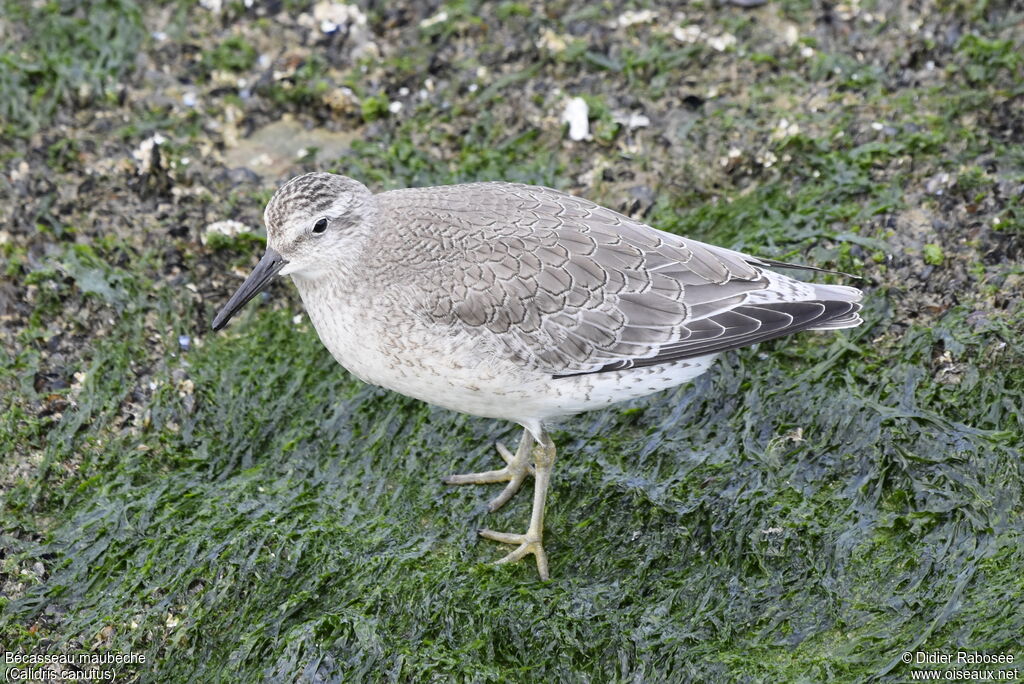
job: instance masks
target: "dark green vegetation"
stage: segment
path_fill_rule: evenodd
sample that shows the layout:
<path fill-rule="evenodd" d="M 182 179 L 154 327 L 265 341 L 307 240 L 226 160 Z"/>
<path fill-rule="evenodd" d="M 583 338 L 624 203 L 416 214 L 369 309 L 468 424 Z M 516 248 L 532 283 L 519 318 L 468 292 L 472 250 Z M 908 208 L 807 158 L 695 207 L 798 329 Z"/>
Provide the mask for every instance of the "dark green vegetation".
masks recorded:
<path fill-rule="evenodd" d="M 1000 3 L 920 3 L 917 10 L 866 1 L 824 15 L 810 2 L 779 2 L 756 9 L 687 5 L 685 19 L 651 2 L 654 19 L 625 26 L 611 4 L 451 3 L 444 21 L 411 6 L 368 11 L 367 35 L 380 50 L 353 54 L 359 31 L 331 37 L 296 21 L 305 3 L 284 2 L 281 15 L 260 16 L 230 2 L 221 15 L 174 4 L 143 11 L 126 2 L 5 3 L 1 18 L 0 101 L 4 116 L 0 304 L 0 650 L 145 653 L 149 663 L 119 670 L 143 681 L 512 680 L 905 681 L 902 651 L 1013 653 L 1020 664 L 1024 593 L 1024 310 L 1024 87 L 1021 16 Z M 864 274 L 866 325 L 837 335 L 806 334 L 729 354 L 695 384 L 643 401 L 566 421 L 553 434 L 561 450 L 546 525 L 553 580 L 542 585 L 532 564 L 492 568 L 504 548 L 476 539 L 476 527 L 521 530 L 530 512 L 526 492 L 495 516 L 485 514 L 488 488 L 445 488 L 441 476 L 496 465 L 492 441 L 515 442 L 515 426 L 453 414 L 356 382 L 328 358 L 285 282 L 218 336 L 208 322 L 259 254 L 251 237 L 200 240 L 207 224 L 232 217 L 255 228 L 275 180 L 225 173 L 220 146 L 285 114 L 308 124 L 358 132 L 351 154 L 299 165 L 340 170 L 379 188 L 494 178 L 544 183 L 578 192 L 669 230 L 779 259 L 799 260 Z M 558 121 L 566 94 L 587 97 L 594 141 L 569 143 Z M 157 132 L 166 139 L 143 172 L 131 153 Z M 630 129 L 629 112 L 649 116 L 650 126 Z"/>
<path fill-rule="evenodd" d="M 129 0 L 79 3 L 64 2 L 36 3 L 10 2 L 6 0 L 2 3 L 4 22 L 4 51 L 0 58 L 0 131 L 5 135 L 26 135 L 49 123 L 57 108 L 99 106 L 115 103 L 145 35 L 139 7 Z M 7 37 L 12 30 L 16 31 L 16 40 Z M 83 6 L 76 12 L 68 11 L 79 4 Z"/>

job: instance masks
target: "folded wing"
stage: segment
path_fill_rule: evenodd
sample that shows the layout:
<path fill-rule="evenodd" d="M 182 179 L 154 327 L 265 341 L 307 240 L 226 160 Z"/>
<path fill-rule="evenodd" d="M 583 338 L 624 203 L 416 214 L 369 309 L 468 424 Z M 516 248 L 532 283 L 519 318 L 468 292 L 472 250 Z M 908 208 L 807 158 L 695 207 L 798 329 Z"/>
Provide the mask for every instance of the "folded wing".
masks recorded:
<path fill-rule="evenodd" d="M 746 255 L 662 232 L 591 202 L 546 188 L 503 183 L 482 183 L 431 189 L 432 206 L 415 208 L 414 190 L 389 193 L 391 210 L 403 212 L 418 211 L 421 231 L 445 226 L 432 262 L 440 270 L 432 280 L 459 283 L 453 291 L 434 291 L 426 313 L 433 322 L 466 331 L 532 369 L 560 376 L 613 371 L 708 355 L 808 329 L 832 329 L 858 325 L 861 293 L 853 287 L 807 284 L 768 270 L 768 263 Z"/>

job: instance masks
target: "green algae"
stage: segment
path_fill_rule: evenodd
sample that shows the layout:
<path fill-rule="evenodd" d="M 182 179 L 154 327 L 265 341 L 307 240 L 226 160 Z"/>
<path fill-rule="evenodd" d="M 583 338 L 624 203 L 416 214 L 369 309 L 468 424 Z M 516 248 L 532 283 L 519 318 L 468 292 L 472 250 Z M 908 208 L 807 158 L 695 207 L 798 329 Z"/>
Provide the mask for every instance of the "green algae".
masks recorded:
<path fill-rule="evenodd" d="M 804 334 L 726 355 L 693 384 L 645 400 L 563 421 L 552 430 L 560 450 L 546 525 L 553 580 L 540 584 L 531 565 L 493 567 L 503 550 L 476 537 L 477 527 L 519 530 L 529 518 L 528 495 L 488 515 L 489 489 L 445 487 L 443 475 L 494 466 L 493 441 L 515 442 L 518 427 L 448 412 L 354 381 L 323 350 L 288 284 L 277 285 L 219 336 L 205 329 L 218 298 L 197 299 L 165 275 L 173 259 L 160 246 L 111 235 L 72 245 L 88 224 L 50 232 L 54 246 L 45 259 L 6 246 L 7 276 L 35 289 L 28 314 L 0 353 L 0 449 L 5 455 L 0 527 L 0 641 L 5 649 L 58 652 L 79 649 L 146 653 L 149 663 L 121 672 L 142 681 L 296 680 L 623 681 L 905 681 L 904 651 L 966 649 L 1022 656 L 1024 358 L 1020 252 L 1006 226 L 987 242 L 906 218 L 919 207 L 942 219 L 1019 215 L 1019 205 L 996 190 L 1023 177 L 1021 143 L 1005 133 L 993 99 L 1021 89 L 1015 38 L 975 16 L 974 31 L 951 46 L 953 92 L 926 86 L 895 87 L 887 71 L 820 45 L 809 73 L 838 97 L 854 91 L 858 102 L 796 117 L 782 105 L 802 83 L 774 65 L 799 68 L 789 55 L 752 54 L 749 63 L 768 72 L 747 90 L 758 107 L 708 103 L 677 143 L 687 158 L 631 157 L 614 146 L 630 133 L 614 128 L 584 153 L 562 150 L 560 134 L 519 122 L 518 90 L 532 79 L 607 77 L 597 120 L 607 123 L 617 86 L 657 99 L 673 70 L 691 68 L 660 39 L 621 55 L 613 49 L 526 66 L 479 102 L 452 84 L 456 107 L 425 103 L 410 117 L 378 117 L 376 135 L 331 165 L 378 188 L 498 178 L 569 187 L 595 153 L 613 170 L 666 171 L 645 219 L 662 228 L 761 254 L 865 273 L 865 326 L 835 335 Z M 80 309 L 92 316 L 69 326 L 83 343 L 68 364 L 81 377 L 41 389 L 55 320 Z M 186 266 L 251 264 L 258 246 L 246 237 L 206 246 L 185 242 Z M 479 6 L 459 3 L 447 23 L 423 34 L 400 69 L 420 74 L 419 56 L 437 36 L 474 36 Z M 328 85 L 325 63 L 312 60 L 288 98 L 271 88 L 265 97 L 283 107 L 308 107 Z M 970 272 L 950 306 L 921 274 Z M 184 154 L 194 154 L 195 119 L 168 115 Z M 732 144 L 745 149 L 741 177 L 716 170 Z M 901 132 L 887 137 L 844 134 L 884 119 Z M 801 133 L 772 141 L 769 134 L 783 116 L 798 121 Z M 597 178 L 593 199 L 616 203 L 621 187 Z M 783 3 L 790 20 L 814 22 L 810 3 Z M 510 3 L 496 9 L 500 22 L 536 22 Z M 201 199 L 242 212 L 254 195 Z M 72 152 L 46 149 L 57 172 L 75 166 Z M 775 166 L 752 165 L 753 148 L 764 146 L 780 159 Z M 757 40 L 757 25 L 723 19 L 743 40 Z M 926 185 L 944 172 L 958 175 L 939 195 Z M 727 57 L 702 50 L 704 69 Z"/>

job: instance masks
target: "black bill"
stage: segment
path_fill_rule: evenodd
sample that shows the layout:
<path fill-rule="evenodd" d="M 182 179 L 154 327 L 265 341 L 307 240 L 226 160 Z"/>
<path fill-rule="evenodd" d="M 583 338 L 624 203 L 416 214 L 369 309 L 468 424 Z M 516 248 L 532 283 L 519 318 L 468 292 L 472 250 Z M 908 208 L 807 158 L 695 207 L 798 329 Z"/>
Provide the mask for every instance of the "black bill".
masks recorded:
<path fill-rule="evenodd" d="M 268 247 L 266 252 L 252 272 L 216 316 L 212 325 L 214 330 L 220 330 L 242 307 L 263 290 L 288 262 L 277 252 Z"/>

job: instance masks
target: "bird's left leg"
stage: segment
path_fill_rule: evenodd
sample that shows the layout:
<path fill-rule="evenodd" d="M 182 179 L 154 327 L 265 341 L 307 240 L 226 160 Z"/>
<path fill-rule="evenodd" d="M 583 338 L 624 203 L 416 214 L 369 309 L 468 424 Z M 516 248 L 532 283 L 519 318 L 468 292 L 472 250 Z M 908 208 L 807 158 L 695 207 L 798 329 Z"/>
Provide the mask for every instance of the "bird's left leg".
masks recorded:
<path fill-rule="evenodd" d="M 549 578 L 548 562 L 542 541 L 547 491 L 549 484 L 556 453 L 555 446 L 546 433 L 542 431 L 539 442 L 534 443 L 533 450 L 535 461 L 535 481 L 534 498 L 530 524 L 526 534 L 514 534 L 498 532 L 486 529 L 479 530 L 479 534 L 487 539 L 519 546 L 496 563 L 501 564 L 516 561 L 531 553 L 535 555 L 540 579 L 546 582 Z"/>
<path fill-rule="evenodd" d="M 525 429 L 518 448 L 514 455 L 503 445 L 499 443 L 495 445 L 499 453 L 506 462 L 507 466 L 498 470 L 476 473 L 452 475 L 442 479 L 447 484 L 457 485 L 466 484 L 481 484 L 501 482 L 509 482 L 502 492 L 489 503 L 489 511 L 494 512 L 506 503 L 520 488 L 527 475 L 534 473 L 534 468 L 530 463 L 532 449 L 535 443 L 530 431 Z"/>

